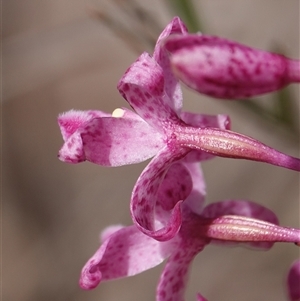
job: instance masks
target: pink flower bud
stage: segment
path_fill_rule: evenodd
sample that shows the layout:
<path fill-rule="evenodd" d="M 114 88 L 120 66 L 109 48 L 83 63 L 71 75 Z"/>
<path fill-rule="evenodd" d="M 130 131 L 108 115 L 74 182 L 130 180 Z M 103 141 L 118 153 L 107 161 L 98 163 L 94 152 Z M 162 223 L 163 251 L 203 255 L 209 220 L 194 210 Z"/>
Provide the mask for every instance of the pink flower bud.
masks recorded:
<path fill-rule="evenodd" d="M 171 66 L 176 76 L 191 88 L 199 92 L 213 97 L 235 99 L 249 97 L 275 91 L 291 83 L 300 82 L 300 64 L 299 60 L 290 59 L 278 54 L 252 48 L 222 38 L 198 34 L 189 34 L 185 35 L 173 35 L 167 38 L 165 46 L 170 53 Z"/>

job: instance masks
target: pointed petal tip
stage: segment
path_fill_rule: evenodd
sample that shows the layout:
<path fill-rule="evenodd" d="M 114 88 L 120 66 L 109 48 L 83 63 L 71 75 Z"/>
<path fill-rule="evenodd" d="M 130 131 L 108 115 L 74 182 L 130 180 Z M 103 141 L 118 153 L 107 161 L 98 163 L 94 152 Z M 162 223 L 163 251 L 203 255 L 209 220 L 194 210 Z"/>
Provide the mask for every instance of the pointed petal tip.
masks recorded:
<path fill-rule="evenodd" d="M 127 96 L 126 100 L 129 101 L 128 96 L 132 93 L 138 97 L 142 91 L 146 91 L 156 96 L 162 95 L 164 90 L 164 78 L 162 69 L 160 65 L 147 53 L 145 52 L 138 57 L 138 58 L 127 70 L 122 77 L 118 83 L 117 88 L 121 94 Z M 133 104 L 129 103 L 134 107 L 134 102 Z"/>

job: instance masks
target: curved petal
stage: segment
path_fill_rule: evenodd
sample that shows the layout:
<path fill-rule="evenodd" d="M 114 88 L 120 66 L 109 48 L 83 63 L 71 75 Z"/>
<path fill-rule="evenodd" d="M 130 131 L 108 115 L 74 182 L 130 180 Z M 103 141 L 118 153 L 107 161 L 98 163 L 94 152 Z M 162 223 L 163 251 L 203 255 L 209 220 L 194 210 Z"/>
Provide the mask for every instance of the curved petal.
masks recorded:
<path fill-rule="evenodd" d="M 112 225 L 107 227 L 102 231 L 100 235 L 100 239 L 101 243 L 104 243 L 110 236 L 123 228 L 127 227 L 120 224 L 115 224 L 117 225 Z"/>
<path fill-rule="evenodd" d="M 175 301 L 183 301 L 188 279 L 189 266 L 194 258 L 204 247 L 206 243 L 200 240 L 195 244 L 193 240 L 189 242 L 185 241 L 181 241 L 178 246 L 174 247 L 174 251 L 168 260 L 161 275 L 157 289 L 156 296 L 156 301 L 166 301 L 170 300 Z M 205 300 L 204 298 L 199 300 Z"/>
<path fill-rule="evenodd" d="M 180 120 L 177 115 L 177 114 L 170 105 L 169 98 L 164 92 L 165 82 L 163 71 L 156 61 L 146 53 L 145 53 L 140 56 L 136 62 L 131 65 L 118 83 L 118 89 L 121 94 L 141 117 L 151 125 L 155 127 L 158 131 L 163 131 L 166 123 L 173 121 L 180 124 Z"/>
<path fill-rule="evenodd" d="M 65 143 L 59 153 L 59 158 L 63 161 L 73 163 L 77 163 L 86 160 L 104 166 L 117 166 L 141 162 L 153 156 L 162 148 L 164 144 L 162 136 L 145 122 L 137 119 L 129 118 L 103 117 L 105 118 L 95 118 L 86 123 L 70 137 Z"/>
<path fill-rule="evenodd" d="M 155 229 L 155 207 L 157 203 L 159 188 L 168 170 L 173 163 L 179 160 L 187 154 L 189 150 L 184 148 L 172 148 L 167 146 L 159 152 L 151 161 L 141 174 L 133 190 L 131 200 L 130 208 L 133 221 L 140 230 L 147 235 L 161 241 L 170 239 L 176 235 L 181 225 L 181 208 L 180 210 L 181 200 L 178 200 L 172 211 L 170 218 L 162 228 L 158 230 Z"/>
<path fill-rule="evenodd" d="M 176 125 L 176 129 L 174 131 L 178 142 L 183 146 L 189 147 L 193 149 L 202 150 L 217 156 L 240 159 L 244 159 L 263 162 L 297 171 L 300 171 L 300 159 L 282 153 L 264 144 L 253 138 L 241 134 L 226 130 L 222 130 L 217 128 L 197 128 L 180 126 Z"/>
<path fill-rule="evenodd" d="M 215 218 L 221 216 L 230 215 L 243 216 L 253 218 L 271 223 L 276 225 L 280 224 L 279 223 L 277 216 L 269 209 L 265 207 L 254 202 L 243 200 L 225 200 L 218 202 L 207 205 L 202 212 L 202 216 L 206 218 Z M 248 245 L 263 249 L 267 249 L 271 248 L 274 243 L 270 242 L 250 242 L 246 244 Z"/>
<path fill-rule="evenodd" d="M 100 111 L 92 110 L 86 111 L 70 110 L 70 111 L 63 113 L 58 116 L 58 122 L 61 132 L 64 141 L 68 140 L 69 137 L 73 134 L 79 129 L 91 120 L 95 118 L 103 117 L 107 117 L 111 116 L 111 114 Z"/>
<path fill-rule="evenodd" d="M 292 60 L 280 55 L 257 49 L 251 48 L 241 44 L 218 37 L 195 34 L 170 36 L 167 40 L 165 46 L 171 53 L 171 63 L 174 73 L 188 86 L 201 93 L 220 98 L 235 99 L 254 96 L 269 92 L 275 91 L 292 82 L 300 82 L 300 62 L 296 60 Z"/>
<path fill-rule="evenodd" d="M 129 226 L 118 230 L 106 238 L 104 242 L 97 251 L 86 264 L 82 270 L 79 283 L 81 288 L 89 290 L 94 288 L 102 281 L 135 275 L 151 268 L 161 263 L 164 259 L 168 257 L 171 251 L 167 243 L 159 242 L 143 234 L 134 226 Z"/>
<path fill-rule="evenodd" d="M 291 301 L 299 301 L 300 299 L 300 261 L 299 259 L 295 261 L 290 268 L 287 278 L 287 284 L 289 299 Z"/>
<path fill-rule="evenodd" d="M 180 113 L 182 106 L 182 93 L 180 85 L 178 81 L 175 77 L 171 69 L 169 55 L 164 47 L 163 48 L 162 42 L 164 39 L 173 34 L 187 34 L 187 29 L 184 23 L 180 19 L 179 17 L 174 17 L 172 21 L 168 24 L 161 34 L 158 39 L 154 50 L 153 57 L 161 67 L 163 71 L 164 75 L 164 88 L 165 92 L 168 96 L 167 100 L 169 105 L 175 112 Z"/>
<path fill-rule="evenodd" d="M 184 164 L 180 163 L 173 163 L 170 167 L 164 177 L 158 189 L 157 196 L 157 202 L 156 206 L 161 206 L 163 210 L 167 211 L 172 210 L 178 201 L 179 200 L 185 200 L 191 192 L 193 184 L 191 176 L 188 169 L 186 168 Z"/>
<path fill-rule="evenodd" d="M 245 200 L 223 200 L 218 202 L 207 205 L 204 209 L 202 213 L 203 217 L 213 218 L 224 215 L 237 215 L 249 217 L 254 218 L 268 222 L 278 225 L 279 223 L 278 219 L 274 212 L 267 208 L 261 205 L 251 201 Z"/>
<path fill-rule="evenodd" d="M 174 163 L 168 170 L 163 179 L 159 187 L 157 194 L 157 201 L 155 207 L 155 228 L 160 228 L 166 225 L 170 219 L 173 208 L 177 205 L 178 201 L 187 199 L 191 192 L 193 184 L 192 181 L 191 176 L 188 170 L 185 166 L 185 164 L 179 163 Z"/>
<path fill-rule="evenodd" d="M 191 211 L 199 215 L 201 215 L 205 201 L 206 191 L 206 185 L 201 167 L 199 163 L 197 162 L 190 162 L 189 156 L 194 152 L 190 152 L 186 157 L 182 159 L 182 162 L 189 172 L 192 180 L 192 190 L 191 192 L 185 200 L 184 202 L 184 206 L 188 206 Z"/>
<path fill-rule="evenodd" d="M 81 129 L 80 129 L 76 131 L 65 141 L 65 142 L 62 147 L 59 151 L 58 156 L 59 160 L 69 163 L 73 163 L 73 164 L 82 162 L 86 160 L 85 153 L 84 155 L 83 143 L 81 135 Z"/>

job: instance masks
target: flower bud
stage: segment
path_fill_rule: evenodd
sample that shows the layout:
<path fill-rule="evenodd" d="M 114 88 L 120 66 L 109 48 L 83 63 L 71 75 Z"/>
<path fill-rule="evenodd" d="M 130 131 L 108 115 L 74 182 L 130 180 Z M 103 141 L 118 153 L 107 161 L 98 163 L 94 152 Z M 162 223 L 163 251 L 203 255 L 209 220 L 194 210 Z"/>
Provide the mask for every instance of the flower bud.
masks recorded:
<path fill-rule="evenodd" d="M 199 92 L 213 97 L 226 99 L 233 99 L 246 98 L 278 90 L 291 83 L 300 82 L 300 64 L 299 60 L 290 59 L 278 54 L 256 49 L 231 41 L 217 37 L 198 34 L 188 34 L 186 35 L 171 35 L 165 42 L 165 47 L 171 54 L 170 59 L 172 68 L 176 76 L 189 87 Z"/>

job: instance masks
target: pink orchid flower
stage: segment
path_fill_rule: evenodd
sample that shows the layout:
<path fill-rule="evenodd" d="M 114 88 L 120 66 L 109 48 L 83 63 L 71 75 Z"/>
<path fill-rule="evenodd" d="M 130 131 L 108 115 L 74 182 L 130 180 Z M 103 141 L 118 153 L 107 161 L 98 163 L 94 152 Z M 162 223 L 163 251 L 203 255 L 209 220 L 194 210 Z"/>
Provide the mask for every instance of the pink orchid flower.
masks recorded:
<path fill-rule="evenodd" d="M 211 204 L 204 207 L 205 186 L 199 164 L 182 161 L 172 165 L 168 171 L 159 189 L 159 196 L 166 196 L 156 203 L 155 213 L 155 223 L 159 226 L 168 222 L 171 209 L 178 200 L 179 195 L 185 200 L 181 205 L 183 213 L 180 230 L 171 240 L 160 242 L 143 233 L 134 225 L 126 227 L 118 226 L 107 228 L 102 235 L 102 245 L 85 265 L 82 271 L 80 279 L 80 286 L 84 289 L 94 289 L 100 282 L 135 275 L 156 266 L 166 259 L 167 261 L 157 286 L 156 301 L 183 301 L 189 273 L 189 268 L 195 256 L 203 250 L 205 246 L 211 243 L 225 244 L 245 243 L 254 247 L 267 250 L 276 242 L 300 242 L 300 230 L 291 228 L 279 227 L 277 218 L 273 212 L 262 206 L 249 201 L 237 200 L 228 200 Z M 188 187 L 193 186 L 186 197 L 186 191 L 177 183 L 179 182 Z M 196 300 L 201 301 L 207 300 L 199 293 Z"/>
<path fill-rule="evenodd" d="M 129 81 L 133 74 L 137 82 L 136 92 L 132 96 L 142 102 L 143 87 L 154 91 L 162 88 L 165 95 L 163 101 L 159 98 L 153 102 L 152 107 L 150 102 L 135 112 L 125 109 L 117 109 L 111 114 L 96 110 L 84 111 L 71 111 L 61 114 L 58 119 L 59 126 L 65 143 L 59 152 L 59 157 L 62 161 L 70 163 L 78 163 L 86 160 L 103 166 L 118 166 L 142 162 L 154 156 L 171 143 L 165 132 L 167 125 L 171 122 L 167 119 L 173 117 L 177 120 L 192 127 L 230 129 L 230 117 L 223 115 L 212 116 L 201 114 L 195 114 L 181 111 L 182 105 L 182 92 L 178 81 L 171 72 L 167 51 L 161 45 L 161 41 L 173 33 L 187 34 L 187 29 L 179 18 L 174 18 L 163 31 L 158 39 L 152 59 L 148 54 L 144 53 L 132 68 L 126 72 L 125 76 Z M 128 86 L 132 87 L 131 83 L 121 79 L 119 86 L 120 92 L 125 95 Z M 211 154 L 200 150 L 196 152 L 199 160 L 211 158 Z M 153 70 L 143 65 L 148 61 L 156 66 Z M 144 117 L 150 114 L 154 117 L 151 123 Z M 156 77 L 157 72 L 161 77 Z M 161 122 L 167 124 L 162 126 Z M 139 115 L 142 109 L 143 113 Z"/>
<path fill-rule="evenodd" d="M 292 301 L 299 301 L 300 299 L 300 259 L 299 259 L 295 261 L 290 268 L 287 279 L 287 284 L 289 300 Z"/>
<path fill-rule="evenodd" d="M 192 150 L 197 150 L 199 159 L 211 157 L 207 154 L 233 158 L 240 158 L 264 162 L 299 171 L 300 167 L 300 160 L 277 151 L 252 138 L 230 131 L 229 118 L 223 115 L 211 116 L 181 112 L 182 104 L 182 93 L 178 82 L 171 71 L 169 58 L 166 50 L 163 46 L 163 41 L 171 35 L 176 34 L 187 37 L 187 31 L 185 26 L 177 16 L 167 26 L 159 37 L 152 57 L 144 52 L 129 68 L 119 82 L 118 89 L 134 110 L 134 113 L 127 110 L 119 110 L 113 115 L 98 111 L 70 111 L 59 116 L 58 121 L 65 142 L 59 153 L 59 158 L 64 162 L 77 163 L 87 160 L 97 164 L 108 166 L 115 166 L 140 162 L 161 153 L 158 157 L 166 156 L 168 161 L 175 161 L 179 158 L 183 157 Z M 159 165 L 163 160 L 158 160 Z"/>
<path fill-rule="evenodd" d="M 179 84 L 171 71 L 168 54 L 163 46 L 163 41 L 172 34 L 187 35 L 186 28 L 179 18 L 174 18 L 159 37 L 152 57 L 145 52 L 129 68 L 119 82 L 118 89 L 134 110 L 118 109 L 111 115 L 100 111 L 71 111 L 59 116 L 58 120 L 65 143 L 59 153 L 59 158 L 64 162 L 77 163 L 87 160 L 94 163 L 105 166 L 116 166 L 141 162 L 149 158 L 154 157 L 138 179 L 133 191 L 131 203 L 131 211 L 134 222 L 144 233 L 160 240 L 168 240 L 176 234 L 179 228 L 181 215 L 179 203 L 175 205 L 169 223 L 161 229 L 154 229 L 153 218 L 158 189 L 164 175 L 172 164 L 188 155 L 194 161 L 199 161 L 210 158 L 215 155 L 225 157 L 246 159 L 268 163 L 299 171 L 300 167 L 300 160 L 277 151 L 252 138 L 233 132 L 229 130 L 230 123 L 228 117 L 223 115 L 212 116 L 182 112 L 182 96 Z"/>
<path fill-rule="evenodd" d="M 172 69 L 176 76 L 189 87 L 199 92 L 213 97 L 231 99 L 239 99 L 258 95 L 278 90 L 289 84 L 300 82 L 300 61 L 288 58 L 282 55 L 256 49 L 225 39 L 213 36 L 198 34 L 189 34 L 187 35 L 173 35 L 168 38 L 165 43 L 165 47 L 171 53 L 171 63 Z"/>

